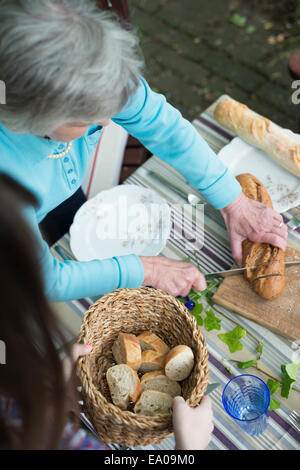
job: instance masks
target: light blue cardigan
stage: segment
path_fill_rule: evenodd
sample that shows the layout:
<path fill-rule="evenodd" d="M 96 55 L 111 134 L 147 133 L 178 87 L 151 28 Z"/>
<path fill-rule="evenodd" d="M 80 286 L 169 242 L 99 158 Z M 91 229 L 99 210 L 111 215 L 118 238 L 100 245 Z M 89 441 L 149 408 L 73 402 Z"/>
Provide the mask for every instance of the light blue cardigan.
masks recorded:
<path fill-rule="evenodd" d="M 137 287 L 142 284 L 144 277 L 143 267 L 139 258 L 135 255 L 123 256 L 105 260 L 95 260 L 88 262 L 69 261 L 61 262 L 52 256 L 46 243 L 41 236 L 38 225 L 48 213 L 72 195 L 81 185 L 89 160 L 93 154 L 102 129 L 98 126 L 91 126 L 84 136 L 74 141 L 71 150 L 65 157 L 55 160 L 46 158 L 49 154 L 61 152 L 68 145 L 63 142 L 57 142 L 26 134 L 13 134 L 0 124 L 0 170 L 12 176 L 35 194 L 39 202 L 39 207 L 35 210 L 28 207 L 27 215 L 37 235 L 40 248 L 40 259 L 44 275 L 46 293 L 50 301 L 65 301 L 78 298 L 101 295 L 120 287 Z M 152 91 L 145 80 L 141 77 L 139 87 L 127 104 L 112 120 L 123 127 L 132 135 L 139 139 L 152 153 L 174 167 L 193 185 L 200 190 L 205 197 L 215 208 L 220 209 L 232 202 L 241 191 L 240 185 L 189 122 L 183 118 L 179 111 L 167 103 L 164 96 Z"/>

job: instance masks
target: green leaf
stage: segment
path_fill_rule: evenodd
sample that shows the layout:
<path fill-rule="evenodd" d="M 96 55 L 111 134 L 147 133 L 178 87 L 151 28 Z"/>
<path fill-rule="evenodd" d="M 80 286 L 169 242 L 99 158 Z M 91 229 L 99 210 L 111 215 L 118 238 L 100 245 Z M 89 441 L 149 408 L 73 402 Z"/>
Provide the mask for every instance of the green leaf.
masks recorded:
<path fill-rule="evenodd" d="M 239 326 L 236 326 L 233 330 L 224 334 L 219 334 L 218 337 L 227 344 L 231 353 L 233 353 L 239 350 L 243 350 L 243 345 L 239 340 L 244 337 L 246 336 L 246 330 Z"/>
<path fill-rule="evenodd" d="M 240 27 L 244 27 L 246 23 L 247 19 L 246 17 L 242 16 L 238 13 L 234 13 L 231 19 L 231 22 L 235 25 Z"/>
<path fill-rule="evenodd" d="M 295 381 L 295 379 L 292 379 L 287 372 L 286 367 L 285 365 L 281 365 L 281 373 L 282 381 L 281 396 L 287 398 L 289 397 L 289 394 L 292 386 Z"/>
<path fill-rule="evenodd" d="M 268 387 L 271 395 L 275 393 L 279 389 L 280 385 L 280 383 L 279 381 L 275 381 L 271 379 L 268 379 L 267 384 Z"/>
<path fill-rule="evenodd" d="M 297 375 L 300 364 L 300 362 L 294 362 L 289 364 L 288 364 L 284 367 L 286 367 L 286 371 L 290 378 L 296 381 L 297 379 Z"/>
<path fill-rule="evenodd" d="M 207 331 L 210 331 L 214 329 L 219 330 L 221 330 L 221 319 L 217 318 L 214 313 L 213 310 L 209 309 L 211 310 L 206 311 L 206 317 L 204 321 L 205 326 Z"/>
<path fill-rule="evenodd" d="M 272 397 L 271 398 L 270 400 L 269 411 L 272 411 L 276 409 L 280 408 L 280 404 L 277 400 Z"/>
<path fill-rule="evenodd" d="M 190 257 L 188 257 L 182 260 L 181 261 L 183 262 L 190 263 L 191 261 Z"/>
<path fill-rule="evenodd" d="M 262 353 L 263 348 L 264 344 L 265 343 L 260 342 L 256 349 L 256 352 L 260 354 L 261 353 Z"/>
<path fill-rule="evenodd" d="M 198 326 L 203 326 L 203 318 L 201 317 L 201 313 L 202 313 L 204 308 L 202 304 L 197 302 L 196 303 L 196 304 L 192 311 L 191 312 L 192 314 L 195 318 L 197 322 Z"/>
<path fill-rule="evenodd" d="M 241 369 L 246 369 L 250 367 L 256 366 L 257 364 L 257 360 L 251 360 L 243 362 L 238 362 L 237 366 Z"/>

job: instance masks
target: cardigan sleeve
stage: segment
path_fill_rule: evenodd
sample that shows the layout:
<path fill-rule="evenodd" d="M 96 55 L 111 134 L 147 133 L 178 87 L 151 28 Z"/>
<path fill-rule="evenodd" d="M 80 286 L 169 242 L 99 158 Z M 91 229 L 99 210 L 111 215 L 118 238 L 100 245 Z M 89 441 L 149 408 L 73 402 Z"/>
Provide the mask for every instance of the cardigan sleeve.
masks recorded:
<path fill-rule="evenodd" d="M 86 297 L 100 296 L 113 290 L 122 287 L 132 288 L 141 286 L 144 279 L 144 271 L 140 258 L 135 255 L 120 256 L 102 260 L 97 259 L 85 262 L 73 261 L 67 261 L 61 262 L 51 254 L 49 247 L 42 237 L 39 229 L 34 208 L 28 206 L 25 210 L 26 218 L 34 231 L 37 248 L 39 264 L 41 269 L 45 288 L 45 292 L 49 301 L 56 302 L 66 301 Z"/>
<path fill-rule="evenodd" d="M 128 101 L 126 106 L 111 119 L 123 127 L 132 135 L 138 139 L 156 156 L 172 166 L 184 176 L 191 184 L 197 188 L 216 209 L 221 209 L 233 201 L 241 191 L 240 185 L 227 168 L 199 134 L 191 123 L 182 117 L 181 113 L 166 101 L 166 97 L 151 90 L 145 79 L 141 77 L 137 91 Z"/>

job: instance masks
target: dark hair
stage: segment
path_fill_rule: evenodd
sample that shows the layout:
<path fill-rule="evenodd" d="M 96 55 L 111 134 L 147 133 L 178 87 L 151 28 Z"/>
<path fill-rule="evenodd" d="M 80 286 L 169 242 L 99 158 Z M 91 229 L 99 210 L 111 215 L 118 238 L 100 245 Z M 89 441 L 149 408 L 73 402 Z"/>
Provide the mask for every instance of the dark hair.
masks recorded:
<path fill-rule="evenodd" d="M 72 383 L 66 384 L 63 376 L 62 365 L 57 348 L 57 344 L 67 344 L 56 323 L 54 315 L 44 294 L 42 277 L 39 267 L 35 238 L 23 214 L 26 205 L 36 205 L 36 200 L 29 192 L 8 176 L 0 174 L 0 297 L 1 301 L 0 322 L 0 339 L 5 342 L 6 354 L 6 364 L 0 366 L 0 396 L 14 400 L 19 411 L 21 426 L 16 430 L 9 427 L 7 420 L 4 416 L 0 416 L 0 447 L 6 449 L 53 449 L 58 448 L 67 417 L 67 412 L 70 396 L 74 396 L 75 390 Z"/>

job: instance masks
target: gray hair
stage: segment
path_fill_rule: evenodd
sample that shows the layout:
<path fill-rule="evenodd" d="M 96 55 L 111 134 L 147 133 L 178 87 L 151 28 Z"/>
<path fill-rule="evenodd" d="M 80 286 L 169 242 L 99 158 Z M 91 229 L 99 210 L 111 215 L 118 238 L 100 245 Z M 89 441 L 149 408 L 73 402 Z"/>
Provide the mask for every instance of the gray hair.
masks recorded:
<path fill-rule="evenodd" d="M 124 29 L 110 12 L 100 10 L 92 0 L 0 0 L 0 79 L 6 84 L 6 104 L 0 106 L 0 122 L 13 132 L 46 135 L 62 124 L 75 121 L 88 123 L 106 120 L 118 112 L 126 103 L 137 87 L 143 64 L 136 34 Z"/>

